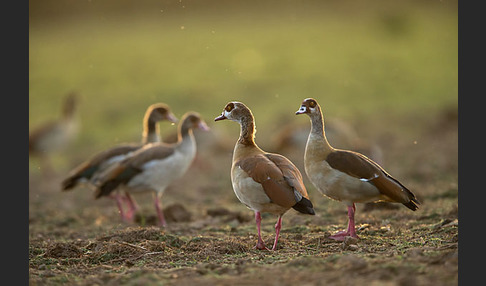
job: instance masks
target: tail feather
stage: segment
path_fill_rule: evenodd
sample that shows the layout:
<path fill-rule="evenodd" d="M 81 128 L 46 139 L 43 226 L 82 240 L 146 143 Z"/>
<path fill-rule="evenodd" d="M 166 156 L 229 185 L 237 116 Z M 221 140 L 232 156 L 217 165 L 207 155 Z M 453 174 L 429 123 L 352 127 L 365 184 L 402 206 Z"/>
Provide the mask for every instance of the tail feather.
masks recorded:
<path fill-rule="evenodd" d="M 97 199 L 101 197 L 109 194 L 122 183 L 120 180 L 111 180 L 104 182 L 102 185 L 97 188 L 95 194 L 95 198 Z"/>
<path fill-rule="evenodd" d="M 77 168 L 70 173 L 70 176 L 63 180 L 61 184 L 62 186 L 62 191 L 67 191 L 72 189 L 85 180 L 88 181 L 91 179 L 94 174 L 99 168 L 97 165 L 91 166 L 87 164 L 82 164 Z"/>
<path fill-rule="evenodd" d="M 314 211 L 312 202 L 306 198 L 305 197 L 301 197 L 303 198 L 293 206 L 291 207 L 293 208 L 301 213 L 306 214 L 315 215 L 315 211 Z"/>
<path fill-rule="evenodd" d="M 372 184 L 383 194 L 388 197 L 391 202 L 401 203 L 413 211 L 417 210 L 419 208 L 420 202 L 418 201 L 413 193 L 396 179 L 384 171 L 383 172 L 384 176 L 378 176 L 369 181 Z"/>
<path fill-rule="evenodd" d="M 62 181 L 61 186 L 62 184 L 62 191 L 68 191 L 72 189 L 76 186 L 78 182 L 79 176 L 72 176 L 74 177 L 69 177 Z"/>

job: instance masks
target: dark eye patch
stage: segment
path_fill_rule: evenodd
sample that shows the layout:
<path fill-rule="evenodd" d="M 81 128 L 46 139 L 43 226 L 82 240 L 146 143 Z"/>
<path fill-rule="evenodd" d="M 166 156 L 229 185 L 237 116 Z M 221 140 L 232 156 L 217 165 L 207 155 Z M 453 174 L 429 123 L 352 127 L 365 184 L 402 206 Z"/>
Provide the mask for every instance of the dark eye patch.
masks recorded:
<path fill-rule="evenodd" d="M 316 107 L 316 102 L 313 100 L 312 99 L 309 103 L 309 106 L 312 108 Z"/>
<path fill-rule="evenodd" d="M 228 112 L 230 112 L 232 109 L 233 111 L 234 105 L 233 103 L 230 103 L 226 105 L 225 110 Z"/>

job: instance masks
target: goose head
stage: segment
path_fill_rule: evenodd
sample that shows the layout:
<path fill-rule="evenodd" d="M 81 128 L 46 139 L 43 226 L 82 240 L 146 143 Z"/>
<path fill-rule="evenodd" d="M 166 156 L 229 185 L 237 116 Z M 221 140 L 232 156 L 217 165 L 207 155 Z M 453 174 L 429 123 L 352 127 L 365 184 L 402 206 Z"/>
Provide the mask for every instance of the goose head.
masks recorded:
<path fill-rule="evenodd" d="M 217 117 L 214 119 L 215 121 L 224 120 L 226 119 L 241 123 L 243 119 L 253 118 L 253 116 L 249 108 L 244 104 L 240 102 L 235 101 L 227 103 L 221 115 Z"/>
<path fill-rule="evenodd" d="M 209 131 L 210 129 L 208 125 L 206 123 L 202 118 L 200 114 L 196 112 L 188 112 L 183 116 L 181 126 L 182 130 L 199 129 L 206 131 Z"/>
<path fill-rule="evenodd" d="M 298 111 L 296 111 L 296 115 L 302 114 L 306 114 L 309 116 L 317 115 L 321 113 L 320 107 L 316 100 L 312 98 L 306 98 L 308 99 L 304 99 Z"/>
<path fill-rule="evenodd" d="M 62 113 L 64 117 L 72 117 L 75 113 L 78 105 L 79 97 L 78 93 L 76 92 L 71 92 L 71 93 L 67 95 L 64 101 L 62 108 Z"/>
<path fill-rule="evenodd" d="M 150 106 L 147 111 L 146 114 L 147 119 L 152 122 L 156 122 L 164 120 L 167 120 L 175 124 L 178 120 L 174 114 L 173 114 L 168 105 L 167 105 L 163 103 L 155 103 Z"/>

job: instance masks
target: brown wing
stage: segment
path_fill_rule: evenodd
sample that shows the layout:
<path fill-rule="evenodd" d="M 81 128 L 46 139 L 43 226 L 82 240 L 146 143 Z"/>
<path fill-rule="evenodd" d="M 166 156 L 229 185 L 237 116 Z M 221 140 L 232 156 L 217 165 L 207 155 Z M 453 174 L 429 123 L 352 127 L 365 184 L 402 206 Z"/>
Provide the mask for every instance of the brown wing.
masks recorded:
<path fill-rule="evenodd" d="M 87 160 L 82 163 L 77 167 L 70 172 L 67 178 L 63 180 L 62 185 L 62 190 L 66 191 L 72 189 L 77 185 L 79 180 L 83 179 L 90 180 L 96 172 L 98 172 L 101 165 L 105 162 L 114 157 L 130 153 L 135 151 L 143 145 L 137 144 L 125 144 L 123 145 L 119 145 L 96 154 L 91 158 Z"/>
<path fill-rule="evenodd" d="M 287 183 L 294 188 L 304 197 L 308 199 L 309 197 L 304 184 L 302 175 L 296 166 L 289 160 L 285 157 L 279 154 L 268 153 L 264 155 L 271 160 L 282 172 Z"/>
<path fill-rule="evenodd" d="M 104 173 L 97 184 L 98 184 L 97 190 L 95 196 L 97 198 L 110 194 L 111 192 L 121 184 L 126 184 L 134 177 L 141 172 L 143 172 L 143 165 L 153 160 L 161 160 L 173 154 L 175 150 L 174 146 L 162 143 L 152 143 L 145 146 L 136 151 L 130 156 L 119 162 Z"/>
<path fill-rule="evenodd" d="M 381 174 L 382 172 L 381 168 L 375 163 L 368 158 L 361 154 L 355 152 L 342 150 L 339 150 L 332 152 L 327 156 L 326 160 L 332 168 L 336 169 L 349 175 L 357 178 L 363 180 L 370 180 Z"/>
<path fill-rule="evenodd" d="M 142 145 L 140 144 L 125 144 L 123 145 L 119 145 L 101 152 L 97 154 L 90 159 L 88 164 L 92 166 L 95 165 L 99 165 L 107 160 L 116 156 L 127 154 L 131 152 L 133 152 L 142 147 Z"/>
<path fill-rule="evenodd" d="M 140 149 L 136 151 L 133 155 L 123 161 L 123 164 L 125 164 L 139 168 L 149 161 L 154 160 L 161 160 L 167 158 L 175 152 L 175 145 L 168 144 L 164 143 L 152 143 L 146 145 Z"/>
<path fill-rule="evenodd" d="M 114 166 L 110 167 L 109 172 L 104 174 L 103 173 L 104 177 L 100 181 L 99 185 L 97 187 L 95 194 L 95 198 L 97 198 L 108 195 L 114 190 L 121 184 L 125 184 L 132 178 L 136 175 L 143 171 L 142 170 L 128 165 L 124 165 L 117 162 Z"/>
<path fill-rule="evenodd" d="M 361 154 L 355 152 L 342 150 L 336 150 L 327 156 L 326 160 L 331 167 L 347 174 L 374 185 L 380 192 L 388 197 L 393 201 L 401 203 L 413 210 L 417 209 L 419 203 L 412 192 L 389 174 L 380 166 L 372 160 Z"/>
<path fill-rule="evenodd" d="M 294 192 L 294 188 L 287 182 L 281 169 L 271 160 L 263 154 L 258 155 L 243 159 L 237 162 L 236 165 L 246 172 L 254 181 L 261 184 L 266 194 L 271 200 L 273 202 L 284 207 L 293 207 L 297 202 Z"/>

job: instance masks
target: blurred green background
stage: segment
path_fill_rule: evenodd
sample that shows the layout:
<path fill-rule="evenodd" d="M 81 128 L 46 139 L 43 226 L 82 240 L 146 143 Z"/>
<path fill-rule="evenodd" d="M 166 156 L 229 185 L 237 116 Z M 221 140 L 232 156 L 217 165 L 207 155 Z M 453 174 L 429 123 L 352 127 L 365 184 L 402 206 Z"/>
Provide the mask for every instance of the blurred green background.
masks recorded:
<path fill-rule="evenodd" d="M 81 121 L 81 131 L 68 156 L 58 157 L 56 163 L 65 168 L 70 168 L 94 153 L 120 142 L 140 142 L 143 115 L 147 106 L 158 101 L 168 103 L 179 118 L 188 110 L 199 111 L 212 128 L 236 141 L 239 129 L 232 124 L 214 124 L 213 120 L 230 100 L 242 101 L 250 107 L 256 117 L 258 145 L 268 150 L 273 132 L 282 128 L 280 122 L 305 121 L 293 115 L 304 98 L 315 97 L 322 105 L 326 117 L 341 118 L 356 124 L 373 120 L 390 121 L 416 114 L 435 113 L 447 107 L 458 105 L 458 1 L 217 1 L 195 0 L 133 1 L 125 0 L 103 1 L 94 0 L 86 1 L 29 1 L 29 129 L 60 116 L 62 99 L 71 91 L 77 91 L 81 95 L 79 114 Z M 167 123 L 161 125 L 161 133 L 174 132 L 174 128 Z M 30 163 L 30 171 L 37 169 L 35 163 Z"/>

